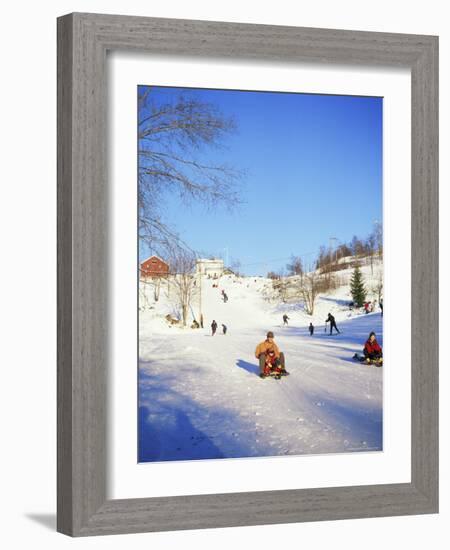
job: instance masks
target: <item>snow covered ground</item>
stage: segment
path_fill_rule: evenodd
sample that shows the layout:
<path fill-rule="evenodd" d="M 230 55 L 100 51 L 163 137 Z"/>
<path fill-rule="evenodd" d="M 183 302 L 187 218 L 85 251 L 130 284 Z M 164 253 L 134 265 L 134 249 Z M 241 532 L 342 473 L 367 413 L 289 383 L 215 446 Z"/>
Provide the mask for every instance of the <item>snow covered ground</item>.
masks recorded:
<path fill-rule="evenodd" d="M 373 329 L 382 345 L 382 318 L 379 312 L 364 314 L 350 311 L 346 303 L 349 299 L 347 285 L 341 287 L 332 294 L 318 299 L 314 317 L 307 316 L 296 302 L 285 304 L 267 298 L 272 283 L 264 278 L 222 276 L 218 288 L 213 288 L 211 280 L 204 280 L 202 286 L 202 307 L 206 328 L 195 330 L 169 326 L 164 318 L 167 313 L 174 313 L 174 306 L 163 287 L 158 302 L 153 303 L 150 286 L 143 288 L 152 307 L 140 311 L 139 378 L 139 461 L 156 461 L 333 453 L 382 449 L 382 368 L 360 364 L 352 360 L 353 353 L 360 352 L 369 333 Z M 280 380 L 258 378 L 258 362 L 254 355 L 255 346 L 263 340 L 268 329 L 275 332 L 275 340 L 286 357 L 286 367 L 291 375 Z M 324 321 L 329 311 L 334 315 L 342 334 L 330 336 L 324 332 Z M 209 326 L 214 318 L 219 325 L 218 333 L 212 337 Z M 316 327 L 314 337 L 309 336 L 307 328 L 311 319 Z M 282 313 L 289 314 L 289 326 L 282 326 Z M 225 304 L 220 297 L 223 288 L 230 300 Z M 221 334 L 221 322 L 228 326 L 228 334 Z M 368 277 L 369 266 L 362 269 Z"/>

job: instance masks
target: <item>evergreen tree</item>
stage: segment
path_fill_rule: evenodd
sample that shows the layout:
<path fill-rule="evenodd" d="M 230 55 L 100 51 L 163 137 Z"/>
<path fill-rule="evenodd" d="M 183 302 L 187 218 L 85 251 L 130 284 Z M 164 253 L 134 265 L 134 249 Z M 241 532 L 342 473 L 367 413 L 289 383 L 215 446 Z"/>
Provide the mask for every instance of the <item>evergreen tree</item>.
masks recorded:
<path fill-rule="evenodd" d="M 351 278 L 350 285 L 351 294 L 354 302 L 356 306 L 361 307 L 366 300 L 366 290 L 364 284 L 363 276 L 359 267 L 355 267 Z"/>

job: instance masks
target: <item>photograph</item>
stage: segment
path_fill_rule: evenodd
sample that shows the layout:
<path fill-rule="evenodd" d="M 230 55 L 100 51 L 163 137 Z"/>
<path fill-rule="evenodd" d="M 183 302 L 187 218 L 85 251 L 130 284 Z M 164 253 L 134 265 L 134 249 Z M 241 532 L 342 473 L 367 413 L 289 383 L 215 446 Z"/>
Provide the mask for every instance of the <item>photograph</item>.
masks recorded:
<path fill-rule="evenodd" d="M 136 89 L 138 292 L 138 440 L 137 459 L 138 463 L 172 461 L 259 458 L 383 451 L 383 97 L 244 90 L 169 87 L 142 83 Z"/>

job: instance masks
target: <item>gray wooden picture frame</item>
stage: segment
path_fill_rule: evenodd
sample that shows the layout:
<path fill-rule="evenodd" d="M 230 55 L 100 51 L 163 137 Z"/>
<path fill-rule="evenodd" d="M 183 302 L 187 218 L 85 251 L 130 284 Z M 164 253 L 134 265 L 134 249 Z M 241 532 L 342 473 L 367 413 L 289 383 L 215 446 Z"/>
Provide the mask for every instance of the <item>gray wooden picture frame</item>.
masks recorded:
<path fill-rule="evenodd" d="M 58 18 L 58 428 L 57 531 L 74 536 L 204 528 L 433 513 L 438 512 L 438 37 L 430 36 L 289 27 L 74 13 Z M 261 60 L 397 66 L 410 68 L 412 76 L 412 326 L 412 450 L 412 478 L 410 483 L 116 500 L 107 500 L 107 438 L 108 292 L 108 189 L 106 147 L 106 53 L 112 49 L 162 54 L 238 58 Z"/>

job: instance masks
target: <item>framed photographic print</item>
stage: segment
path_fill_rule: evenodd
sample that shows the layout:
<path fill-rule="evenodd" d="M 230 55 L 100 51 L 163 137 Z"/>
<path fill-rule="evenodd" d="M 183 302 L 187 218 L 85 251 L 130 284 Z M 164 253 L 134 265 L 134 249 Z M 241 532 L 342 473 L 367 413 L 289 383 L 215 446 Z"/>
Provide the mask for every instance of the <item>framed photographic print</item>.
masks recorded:
<path fill-rule="evenodd" d="M 58 19 L 58 530 L 72 536 L 292 522 L 438 512 L 437 218 L 437 37 L 86 14 L 71 14 Z"/>

